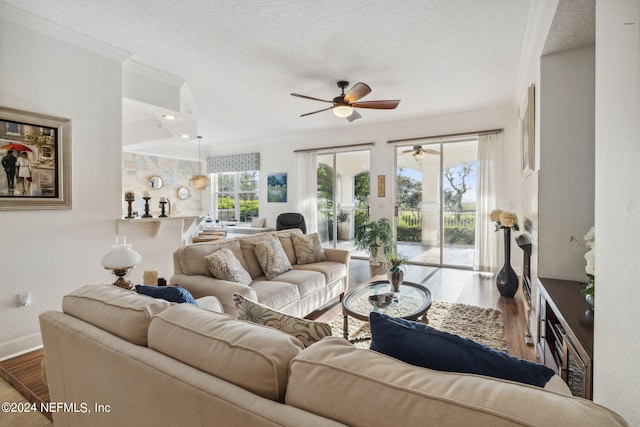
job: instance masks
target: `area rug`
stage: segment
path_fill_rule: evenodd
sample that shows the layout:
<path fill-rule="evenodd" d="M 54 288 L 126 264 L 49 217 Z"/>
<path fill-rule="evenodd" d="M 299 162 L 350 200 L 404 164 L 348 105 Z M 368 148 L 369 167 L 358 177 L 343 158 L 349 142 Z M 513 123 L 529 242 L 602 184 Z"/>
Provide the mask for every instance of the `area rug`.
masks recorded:
<path fill-rule="evenodd" d="M 500 351 L 507 351 L 507 341 L 505 335 L 502 311 L 495 309 L 483 308 L 470 305 L 440 301 L 433 301 L 427 314 L 429 326 L 473 340 Z M 371 336 L 368 322 L 364 322 L 349 316 L 349 339 L 366 338 Z M 334 336 L 343 336 L 343 316 L 339 315 L 329 322 Z M 354 343 L 361 348 L 369 348 L 370 340 Z"/>

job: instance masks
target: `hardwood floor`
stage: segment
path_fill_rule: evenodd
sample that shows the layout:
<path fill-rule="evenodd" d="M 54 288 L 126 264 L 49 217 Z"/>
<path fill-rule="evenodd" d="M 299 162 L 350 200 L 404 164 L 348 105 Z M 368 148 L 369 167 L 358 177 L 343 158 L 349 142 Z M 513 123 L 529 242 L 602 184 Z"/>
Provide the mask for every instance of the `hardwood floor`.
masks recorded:
<path fill-rule="evenodd" d="M 445 301 L 498 309 L 503 313 L 504 322 L 509 354 L 527 360 L 538 362 L 534 347 L 526 344 L 524 338 L 526 323 L 523 304 L 519 293 L 513 298 L 507 298 L 500 296 L 495 285 L 493 274 L 461 270 L 412 265 L 407 269 L 405 280 L 426 286 L 431 292 L 434 299 Z M 352 259 L 350 263 L 349 280 L 349 287 L 352 288 L 369 281 L 386 279 L 386 271 L 381 267 L 371 266 L 367 260 Z M 321 321 L 328 321 L 341 314 L 341 307 L 338 301 L 306 317 Z"/>
<path fill-rule="evenodd" d="M 537 362 L 534 346 L 526 345 L 524 338 L 526 327 L 524 309 L 520 293 L 514 298 L 502 298 L 497 291 L 492 274 L 461 270 L 410 265 L 406 273 L 405 280 L 426 286 L 431 292 L 434 299 L 502 310 L 509 354 L 524 359 Z M 7 397 L 3 400 L 8 402 L 31 401 L 41 398 L 48 400 L 48 391 L 40 379 L 40 362 L 43 357 L 43 350 L 37 350 L 18 357 L 0 362 L 0 375 L 5 381 L 0 381 L 0 394 Z M 371 266 L 367 260 L 351 259 L 349 271 L 349 287 L 352 288 L 372 280 L 382 280 L 386 278 L 386 271 L 381 267 Z M 336 300 L 306 317 L 322 321 L 328 321 L 341 314 L 340 302 Z M 36 425 L 40 426 L 51 425 L 49 420 L 41 414 L 9 414 L 17 416 L 8 425 Z M 1 426 L 4 424 L 6 414 L 3 414 Z"/>

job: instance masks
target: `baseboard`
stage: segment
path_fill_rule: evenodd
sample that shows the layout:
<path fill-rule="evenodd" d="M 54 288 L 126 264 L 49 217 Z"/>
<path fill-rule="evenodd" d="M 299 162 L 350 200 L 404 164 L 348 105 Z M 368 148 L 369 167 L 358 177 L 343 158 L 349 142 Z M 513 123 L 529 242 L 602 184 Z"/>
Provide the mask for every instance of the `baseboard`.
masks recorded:
<path fill-rule="evenodd" d="M 39 332 L 21 338 L 3 343 L 0 344 L 0 362 L 29 352 L 43 347 L 41 334 Z"/>

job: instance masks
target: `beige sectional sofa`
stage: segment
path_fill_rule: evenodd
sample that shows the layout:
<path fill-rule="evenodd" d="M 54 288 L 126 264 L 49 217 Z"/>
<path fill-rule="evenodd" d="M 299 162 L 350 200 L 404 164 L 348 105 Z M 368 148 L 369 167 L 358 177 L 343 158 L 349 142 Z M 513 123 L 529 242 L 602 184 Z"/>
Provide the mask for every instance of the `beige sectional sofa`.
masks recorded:
<path fill-rule="evenodd" d="M 349 251 L 334 249 L 324 249 L 326 261 L 299 265 L 291 236 L 301 236 L 302 232 L 297 229 L 272 232 L 261 233 L 207 243 L 197 243 L 181 247 L 174 252 L 174 273 L 170 280 L 170 284 L 180 286 L 186 289 L 196 298 L 209 295 L 217 297 L 222 304 L 225 312 L 234 315 L 235 311 L 233 295 L 236 292 L 254 301 L 261 303 L 281 312 L 295 316 L 303 317 L 335 298 L 345 291 L 348 285 L 348 265 L 350 257 Z M 247 285 L 215 278 L 204 257 L 225 247 L 232 252 L 251 277 L 251 283 Z M 268 281 L 254 251 L 254 244 L 269 239 L 278 239 L 293 269 L 291 269 Z"/>
<path fill-rule="evenodd" d="M 108 285 L 84 286 L 63 299 L 62 312 L 50 311 L 41 314 L 40 321 L 44 345 L 46 375 L 52 402 L 65 402 L 68 409 L 53 413 L 55 427 L 92 425 L 96 426 L 345 426 L 502 426 L 525 425 L 554 426 L 624 426 L 626 422 L 613 412 L 590 401 L 536 387 L 480 376 L 440 372 L 413 366 L 370 350 L 358 349 L 342 338 L 326 337 L 306 348 L 296 339 L 276 329 L 239 320 L 225 314 L 187 304 L 173 304 Z"/>

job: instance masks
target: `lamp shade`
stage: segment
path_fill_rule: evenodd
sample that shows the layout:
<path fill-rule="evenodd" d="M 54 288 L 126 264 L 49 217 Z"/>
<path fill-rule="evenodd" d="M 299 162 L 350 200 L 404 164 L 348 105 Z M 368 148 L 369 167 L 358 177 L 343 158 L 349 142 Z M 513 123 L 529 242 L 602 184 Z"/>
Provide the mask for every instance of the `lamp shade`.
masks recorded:
<path fill-rule="evenodd" d="M 210 181 L 208 177 L 204 175 L 194 175 L 190 178 L 189 182 L 189 186 L 194 189 L 197 190 L 203 190 L 208 188 L 210 184 Z"/>
<path fill-rule="evenodd" d="M 102 264 L 104 268 L 113 270 L 122 269 L 122 270 L 137 266 L 141 263 L 141 258 L 140 254 L 133 250 L 131 244 L 126 244 L 126 237 L 121 244 L 117 239 L 116 245 L 112 245 L 112 249 L 102 259 Z"/>

